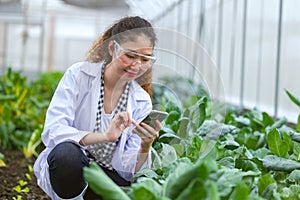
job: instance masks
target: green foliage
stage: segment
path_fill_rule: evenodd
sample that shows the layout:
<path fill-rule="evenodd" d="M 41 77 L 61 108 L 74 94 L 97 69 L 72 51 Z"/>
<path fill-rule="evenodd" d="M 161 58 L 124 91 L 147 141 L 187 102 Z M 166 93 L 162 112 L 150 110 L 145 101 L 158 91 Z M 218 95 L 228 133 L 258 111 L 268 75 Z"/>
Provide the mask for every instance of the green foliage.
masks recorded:
<path fill-rule="evenodd" d="M 159 137 L 155 142 L 152 149 L 153 169 L 145 169 L 136 174 L 134 178 L 136 182 L 130 187 L 123 189 L 131 199 L 142 199 L 146 196 L 150 199 L 267 199 L 300 199 L 300 161 L 300 115 L 299 115 L 297 127 L 287 127 L 287 118 L 274 119 L 267 113 L 254 109 L 246 111 L 238 108 L 211 102 L 206 95 L 193 95 L 189 98 L 187 93 L 180 93 L 185 99 L 182 103 L 174 100 L 178 93 L 168 91 L 164 88 L 158 95 L 161 103 L 158 107 L 162 110 L 166 111 L 170 114 L 165 121 Z M 182 92 L 181 85 L 175 89 Z"/>
<path fill-rule="evenodd" d="M 124 200 L 128 200 L 130 199 L 126 193 L 112 181 L 98 165 L 94 162 L 92 162 L 89 168 L 85 167 L 84 166 L 83 172 L 84 170 L 84 176 L 88 183 L 91 188 L 94 191 L 99 195 L 102 195 L 104 200 L 120 200 L 120 199 Z"/>
<path fill-rule="evenodd" d="M 37 149 L 40 143 L 40 135 L 35 133 L 37 129 L 41 130 L 44 122 L 45 114 L 51 98 L 58 83 L 62 75 L 61 73 L 55 72 L 44 73 L 39 76 L 37 81 L 31 82 L 27 81 L 26 77 L 22 76 L 21 71 L 14 71 L 10 68 L 8 68 L 8 72 L 0 77 L 0 144 L 3 149 L 19 149 L 21 152 L 23 148 L 31 149 L 31 154 L 27 150 L 26 157 L 30 156 L 33 154 L 37 155 L 36 149 Z M 31 140 L 30 144 L 27 143 Z"/>
<path fill-rule="evenodd" d="M 29 158 L 33 155 L 37 157 L 38 155 L 37 151 L 37 147 L 41 144 L 41 134 L 43 129 L 43 125 L 39 125 L 34 131 L 31 136 L 30 139 L 25 147 L 23 147 L 23 153 L 25 157 L 25 158 Z"/>
<path fill-rule="evenodd" d="M 30 181 L 32 181 L 31 175 L 33 174 L 33 170 L 31 165 L 29 166 L 28 167 L 28 173 L 25 173 L 24 175 L 24 179 L 20 179 L 17 183 L 17 185 L 12 188 L 12 191 L 17 194 L 17 197 L 13 197 L 13 199 L 20 200 L 18 199 L 22 200 L 22 193 L 27 193 L 31 192 L 29 184 Z"/>

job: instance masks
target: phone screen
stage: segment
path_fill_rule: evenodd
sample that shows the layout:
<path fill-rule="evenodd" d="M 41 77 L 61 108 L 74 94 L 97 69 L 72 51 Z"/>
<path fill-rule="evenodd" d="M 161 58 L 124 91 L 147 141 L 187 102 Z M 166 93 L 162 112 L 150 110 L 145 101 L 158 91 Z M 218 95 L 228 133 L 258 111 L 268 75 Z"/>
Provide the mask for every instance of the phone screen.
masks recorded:
<path fill-rule="evenodd" d="M 156 120 L 159 120 L 161 122 L 167 117 L 168 113 L 166 112 L 156 110 L 152 110 L 150 114 L 141 122 L 143 122 L 149 125 L 154 128 L 156 127 Z"/>

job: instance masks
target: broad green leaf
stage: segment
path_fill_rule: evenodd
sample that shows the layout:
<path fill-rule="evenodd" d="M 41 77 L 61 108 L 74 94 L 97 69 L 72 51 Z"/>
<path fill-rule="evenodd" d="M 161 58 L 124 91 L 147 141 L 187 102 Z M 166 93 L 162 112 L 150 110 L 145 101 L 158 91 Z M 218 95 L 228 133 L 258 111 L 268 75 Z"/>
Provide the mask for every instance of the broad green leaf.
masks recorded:
<path fill-rule="evenodd" d="M 262 133 L 257 131 L 254 131 L 250 128 L 244 128 L 240 130 L 240 131 L 235 138 L 236 141 L 241 145 L 245 145 L 247 148 L 255 150 L 264 146 L 265 146 L 265 134 Z"/>
<path fill-rule="evenodd" d="M 84 176 L 85 180 L 86 180 L 93 191 L 97 194 L 101 196 L 105 200 L 121 200 L 119 199 L 126 200 L 130 200 L 130 199 L 124 191 L 110 179 L 100 167 L 94 162 L 92 162 L 90 166 L 91 167 L 85 167 L 83 168 Z"/>
<path fill-rule="evenodd" d="M 180 113 L 178 111 L 174 110 L 173 110 L 171 111 L 170 111 L 166 119 L 165 120 L 165 124 L 169 124 L 171 125 L 175 122 L 179 120 L 180 116 Z"/>
<path fill-rule="evenodd" d="M 273 154 L 274 154 L 280 157 L 287 157 L 289 149 L 289 146 L 287 142 L 282 140 L 279 131 L 277 129 L 273 129 L 268 133 L 267 138 L 269 148 Z"/>
<path fill-rule="evenodd" d="M 266 199 L 269 199 L 280 200 L 280 197 L 278 193 L 277 192 L 277 184 L 275 183 L 271 183 L 273 184 L 268 185 L 265 189 L 261 194 L 262 197 Z"/>
<path fill-rule="evenodd" d="M 157 169 L 163 168 L 162 167 L 162 161 L 159 155 L 159 153 L 155 150 L 156 149 L 152 147 L 151 149 L 152 159 L 152 168 L 156 170 Z"/>
<path fill-rule="evenodd" d="M 250 192 L 250 188 L 246 185 L 247 184 L 243 182 L 239 182 L 234 189 L 232 194 L 230 195 L 229 199 L 232 200 L 247 200 Z"/>
<path fill-rule="evenodd" d="M 291 182 L 296 183 L 300 183 L 300 170 L 294 170 L 287 176 L 287 180 L 289 180 Z"/>
<path fill-rule="evenodd" d="M 284 141 L 288 144 L 289 148 L 288 152 L 291 153 L 293 153 L 294 144 L 289 134 L 285 132 L 282 134 L 282 136 Z"/>
<path fill-rule="evenodd" d="M 295 161 L 290 159 L 283 158 L 272 155 L 267 155 L 263 160 L 263 164 L 264 168 L 269 169 L 267 170 L 279 171 L 288 172 L 292 171 L 296 169 L 300 169 L 300 162 Z"/>
<path fill-rule="evenodd" d="M 262 194 L 269 185 L 274 183 L 276 182 L 272 176 L 271 174 L 266 174 L 264 175 L 263 175 L 259 178 L 258 183 L 258 192 L 261 196 Z"/>
<path fill-rule="evenodd" d="M 165 133 L 163 134 L 158 138 L 159 142 L 164 143 L 170 144 L 171 143 L 179 143 L 181 139 L 181 138 L 173 133 Z"/>
<path fill-rule="evenodd" d="M 213 120 L 205 120 L 203 124 L 198 128 L 197 132 L 202 136 L 209 140 L 216 140 L 220 139 L 218 138 L 227 134 L 233 133 L 233 135 L 236 131 L 236 127 L 231 125 L 227 125 L 222 123 L 219 123 Z"/>
<path fill-rule="evenodd" d="M 291 101 L 295 103 L 299 108 L 300 106 L 300 100 L 297 98 L 291 93 L 286 89 L 285 90 L 286 92 Z"/>
<path fill-rule="evenodd" d="M 299 161 L 300 161 L 300 144 L 298 142 L 294 142 L 293 155 L 291 156 L 294 160 Z"/>
<path fill-rule="evenodd" d="M 196 128 L 200 127 L 204 121 L 206 117 L 206 107 L 207 97 L 203 97 L 191 108 L 192 110 L 190 112 L 190 117 L 192 122 Z"/>
<path fill-rule="evenodd" d="M 262 121 L 265 127 L 272 125 L 274 122 L 275 121 L 271 118 L 273 117 L 270 117 L 268 113 L 264 112 L 262 114 L 262 119 L 263 117 Z"/>
<path fill-rule="evenodd" d="M 233 150 L 241 146 L 240 145 L 240 144 L 232 140 L 224 140 L 226 141 L 222 141 L 221 144 L 224 145 L 225 148 L 228 149 Z"/>
<path fill-rule="evenodd" d="M 260 172 L 259 168 L 257 167 L 256 163 L 253 162 L 253 161 L 245 159 L 237 159 L 235 162 L 235 167 L 243 170 L 244 171 L 249 171 L 249 170 L 251 171 Z"/>
<path fill-rule="evenodd" d="M 159 176 L 156 172 L 151 169 L 147 168 L 145 168 L 139 171 L 134 175 L 134 179 L 138 178 L 139 177 L 146 177 L 154 179 L 158 179 L 159 177 Z"/>
<path fill-rule="evenodd" d="M 258 176 L 259 173 L 251 171 L 244 172 L 235 168 L 233 169 L 224 168 L 218 170 L 216 176 L 213 178 L 217 179 L 218 190 L 220 195 L 220 196 L 225 197 L 229 196 L 231 193 L 234 187 L 246 177 L 254 177 Z"/>
<path fill-rule="evenodd" d="M 300 143 L 300 134 L 297 132 L 292 131 L 290 132 L 289 133 L 290 137 L 292 140 L 297 142 Z"/>
<path fill-rule="evenodd" d="M 174 172 L 169 175 L 164 186 L 164 190 L 163 195 L 164 195 L 172 199 L 174 199 L 179 196 L 179 195 L 193 179 L 197 179 L 201 181 L 204 181 L 208 176 L 208 170 L 204 164 L 200 163 L 199 164 L 192 166 L 189 168 L 183 169 L 178 167 Z"/>
<path fill-rule="evenodd" d="M 179 122 L 179 128 L 177 134 L 180 138 L 184 138 L 184 139 L 188 137 L 189 136 L 188 133 L 189 135 L 188 129 L 188 125 L 190 121 L 189 119 L 190 118 L 184 117 L 180 119 Z"/>
<path fill-rule="evenodd" d="M 191 181 L 186 188 L 187 189 L 184 189 L 176 199 L 177 200 L 196 200 L 205 199 L 207 196 L 207 192 L 205 186 L 203 182 L 196 179 L 195 179 Z"/>
<path fill-rule="evenodd" d="M 181 142 L 178 144 L 172 144 L 172 146 L 176 151 L 177 155 L 180 157 L 184 156 L 184 154 L 186 151 L 186 146 L 188 146 Z"/>
<path fill-rule="evenodd" d="M 161 156 L 162 167 L 164 167 L 169 165 L 175 161 L 176 161 L 178 157 L 177 156 L 175 149 L 170 145 L 168 144 L 162 143 L 162 148 L 160 152 L 159 153 L 160 158 Z"/>
<path fill-rule="evenodd" d="M 134 199 L 156 200 L 160 195 L 161 197 L 162 187 L 162 186 L 152 179 L 143 177 L 139 179 L 138 178 L 138 182 L 131 185 L 131 187 L 133 190 L 133 195 Z"/>
<path fill-rule="evenodd" d="M 213 200 L 219 200 L 220 198 L 219 192 L 218 189 L 217 183 L 212 181 L 209 181 L 206 187 L 207 189 L 208 194 L 208 198 L 206 199 Z"/>
<path fill-rule="evenodd" d="M 181 157 L 183 158 L 180 158 L 168 166 L 163 168 L 162 170 L 163 172 L 163 176 L 166 178 L 170 176 L 170 174 L 175 173 L 173 172 L 177 169 L 182 169 L 182 173 L 183 172 L 187 169 L 191 168 L 193 165 L 193 164 L 190 159 L 186 157 Z"/>
<path fill-rule="evenodd" d="M 192 160 L 194 162 L 199 158 L 201 151 L 200 152 L 201 148 L 201 147 L 203 143 L 203 141 L 198 135 L 194 135 L 191 140 L 191 144 L 187 147 L 186 154 L 186 156 Z"/>
<path fill-rule="evenodd" d="M 272 126 L 267 128 L 267 133 L 268 131 L 268 130 L 272 130 L 273 129 L 282 127 L 283 125 L 287 123 L 287 119 L 284 117 L 275 122 Z"/>
<path fill-rule="evenodd" d="M 218 164 L 228 168 L 233 169 L 235 166 L 235 160 L 231 157 L 226 157 L 222 158 L 222 159 L 218 161 Z"/>
<path fill-rule="evenodd" d="M 298 185 L 292 185 L 288 188 L 291 190 L 292 194 L 293 195 L 291 199 L 300 199 L 300 185 L 296 184 Z"/>
<path fill-rule="evenodd" d="M 289 185 L 289 187 L 285 187 L 281 190 L 280 195 L 281 199 L 284 200 L 299 200 L 300 198 L 300 185 Z"/>
<path fill-rule="evenodd" d="M 238 125 L 243 126 L 250 126 L 251 122 L 248 118 L 241 116 L 234 116 L 234 121 L 238 123 Z"/>
<path fill-rule="evenodd" d="M 258 149 L 254 151 L 252 151 L 252 155 L 257 158 L 259 159 L 263 159 L 264 157 L 270 153 L 270 150 L 264 147 L 259 149 Z"/>

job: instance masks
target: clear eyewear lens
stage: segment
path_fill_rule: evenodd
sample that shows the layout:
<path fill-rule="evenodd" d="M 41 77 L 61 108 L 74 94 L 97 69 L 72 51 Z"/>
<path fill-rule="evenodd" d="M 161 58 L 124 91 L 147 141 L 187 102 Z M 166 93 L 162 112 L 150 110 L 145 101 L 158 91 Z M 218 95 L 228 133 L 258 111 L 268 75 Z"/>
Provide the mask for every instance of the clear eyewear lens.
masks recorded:
<path fill-rule="evenodd" d="M 118 59 L 120 59 L 121 56 L 124 55 L 128 57 L 132 57 L 125 54 L 127 53 L 132 54 L 132 55 L 137 56 L 142 58 L 143 59 L 139 60 L 140 66 L 144 68 L 148 68 L 152 66 L 155 63 L 156 59 L 154 56 L 150 56 L 142 54 L 132 51 L 125 49 L 119 45 L 116 41 L 114 41 L 115 51 L 115 57 Z M 135 64 L 138 62 L 136 61 L 132 61 L 131 64 Z M 141 60 L 148 60 L 150 61 L 145 61 L 148 63 L 144 63 Z M 128 58 L 129 61 L 131 58 Z M 136 59 L 137 58 L 132 58 L 132 59 Z"/>

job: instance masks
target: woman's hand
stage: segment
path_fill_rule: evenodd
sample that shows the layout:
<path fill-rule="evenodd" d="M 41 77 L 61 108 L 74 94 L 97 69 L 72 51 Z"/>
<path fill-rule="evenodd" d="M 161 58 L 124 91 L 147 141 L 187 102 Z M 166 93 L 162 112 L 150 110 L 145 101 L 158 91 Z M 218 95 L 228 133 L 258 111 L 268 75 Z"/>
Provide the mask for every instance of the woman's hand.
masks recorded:
<path fill-rule="evenodd" d="M 156 121 L 156 127 L 155 129 L 148 125 L 148 124 L 141 122 L 143 123 L 139 124 L 138 123 L 134 121 L 132 122 L 136 127 L 133 131 L 133 133 L 137 134 L 141 139 L 141 146 L 140 153 L 148 153 L 150 150 L 151 146 L 154 141 L 159 135 L 158 133 L 161 128 L 162 128 L 162 124 L 157 120 Z"/>
<path fill-rule="evenodd" d="M 112 142 L 118 139 L 119 137 L 126 128 L 129 127 L 132 122 L 133 121 L 130 113 L 128 112 L 121 112 L 117 113 L 111 122 L 110 125 L 108 129 L 105 133 L 106 136 L 108 141 L 111 142 Z"/>

